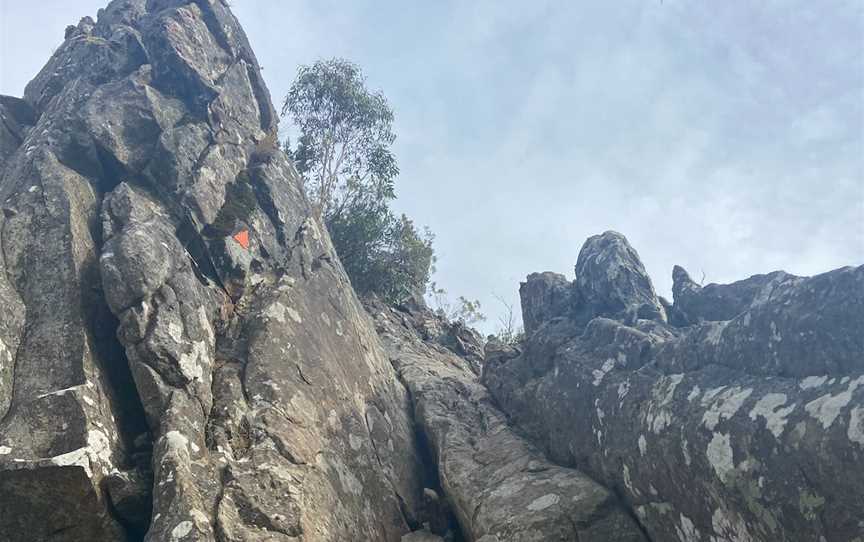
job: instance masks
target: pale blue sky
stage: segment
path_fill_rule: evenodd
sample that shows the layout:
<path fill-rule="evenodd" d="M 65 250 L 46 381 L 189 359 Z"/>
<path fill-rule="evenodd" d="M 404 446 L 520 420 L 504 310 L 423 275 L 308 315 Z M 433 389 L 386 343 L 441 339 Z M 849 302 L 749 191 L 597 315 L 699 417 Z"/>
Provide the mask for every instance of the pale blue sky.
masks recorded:
<path fill-rule="evenodd" d="M 499 311 L 492 293 L 516 300 L 519 280 L 532 271 L 552 270 L 570 275 L 584 238 L 610 228 L 624 233 L 640 253 L 661 294 L 669 295 L 672 264 L 683 264 L 697 279 L 704 269 L 708 281 L 729 281 L 777 269 L 808 275 L 844 265 L 864 263 L 864 0 L 778 1 L 711 0 L 520 2 L 481 0 L 462 2 L 233 0 L 232 4 L 248 33 L 276 102 L 285 94 L 299 64 L 334 55 L 349 58 L 364 67 L 370 86 L 384 91 L 396 112 L 397 154 L 401 169 L 397 207 L 437 233 L 438 282 L 455 294 L 480 298 L 493 318 Z M 18 95 L 63 37 L 63 28 L 104 4 L 94 0 L 0 0 L 0 93 Z"/>

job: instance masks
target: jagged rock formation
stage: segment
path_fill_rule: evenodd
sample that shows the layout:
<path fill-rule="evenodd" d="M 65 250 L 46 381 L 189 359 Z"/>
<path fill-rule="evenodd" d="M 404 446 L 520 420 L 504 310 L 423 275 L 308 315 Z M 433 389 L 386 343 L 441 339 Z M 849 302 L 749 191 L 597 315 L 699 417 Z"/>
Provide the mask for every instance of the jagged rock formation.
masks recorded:
<path fill-rule="evenodd" d="M 254 56 L 239 25 L 221 0 L 119 0 L 67 31 L 65 42 L 27 89 L 23 100 L 1 99 L 0 154 L 2 161 L 0 236 L 0 420 L 0 540 L 137 540 L 164 541 L 398 540 L 416 523 L 422 500 L 422 472 L 407 398 L 317 219 L 313 217 L 293 167 L 276 147 L 276 117 Z M 248 249 L 231 237 L 248 230 Z"/>
<path fill-rule="evenodd" d="M 583 473 L 549 463 L 539 450 L 508 428 L 505 416 L 494 406 L 488 393 L 465 360 L 441 343 L 425 340 L 417 330 L 430 318 L 429 312 L 410 307 L 400 310 L 373 303 L 369 309 L 400 377 L 412 395 L 417 422 L 439 474 L 438 480 L 467 539 L 487 542 L 573 540 L 594 540 L 638 541 L 646 540 L 635 522 L 620 505 L 615 496 Z"/>
<path fill-rule="evenodd" d="M 675 294 L 670 326 L 637 255 L 620 234 L 609 232 L 589 239 L 580 253 L 576 281 L 568 287 L 557 277 L 532 274 L 521 289 L 529 336 L 520 347 L 488 350 L 482 379 L 500 406 L 560 464 L 580 467 L 624 498 L 653 540 L 710 541 L 789 540 L 864 541 L 864 477 L 860 468 L 864 450 L 864 267 L 847 267 L 806 279 L 777 272 L 730 284 L 698 287 L 681 268 L 675 268 Z M 568 296 L 548 296 L 552 289 Z"/>
<path fill-rule="evenodd" d="M 574 283 L 552 273 L 531 275 L 521 290 L 527 340 L 517 346 L 486 344 L 465 325 L 446 322 L 415 301 L 397 309 L 368 300 L 372 320 L 353 292 L 326 233 L 309 206 L 296 171 L 277 146 L 277 118 L 253 52 L 225 0 L 115 0 L 97 16 L 67 28 L 64 42 L 20 98 L 0 97 L 0 393 L 0 541 L 284 542 L 349 541 L 712 540 L 864 540 L 860 463 L 864 456 L 864 268 L 845 268 L 807 279 L 776 272 L 732 284 L 701 287 L 676 267 L 674 305 L 658 298 L 636 253 L 621 235 L 609 233 L 589 239 L 579 256 Z"/>

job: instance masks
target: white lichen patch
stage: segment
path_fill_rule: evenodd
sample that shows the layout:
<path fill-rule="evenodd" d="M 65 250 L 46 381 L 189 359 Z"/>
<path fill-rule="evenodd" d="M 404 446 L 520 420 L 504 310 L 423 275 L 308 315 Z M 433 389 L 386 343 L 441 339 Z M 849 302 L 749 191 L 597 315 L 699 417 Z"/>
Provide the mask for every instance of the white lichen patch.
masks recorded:
<path fill-rule="evenodd" d="M 362 439 L 353 434 L 349 434 L 349 444 L 352 450 L 357 451 L 361 449 L 363 443 Z"/>
<path fill-rule="evenodd" d="M 689 450 L 689 444 L 686 438 L 682 438 L 682 452 L 686 465 L 690 467 L 692 460 Z"/>
<path fill-rule="evenodd" d="M 178 431 L 174 430 L 169 432 L 164 436 L 168 449 L 171 451 L 187 453 L 188 455 L 189 445 L 189 439 Z"/>
<path fill-rule="evenodd" d="M 113 468 L 111 461 L 111 446 L 110 441 L 106 435 L 100 430 L 90 430 L 87 435 L 87 445 L 72 451 L 50 458 L 50 462 L 54 465 L 59 466 L 79 466 L 83 468 L 88 476 L 93 476 L 93 468 L 99 465 L 104 472 L 110 472 Z"/>
<path fill-rule="evenodd" d="M 854 407 L 850 412 L 850 416 L 847 434 L 850 441 L 858 443 L 864 449 L 864 407 Z"/>
<path fill-rule="evenodd" d="M 683 381 L 684 375 L 682 374 L 675 374 L 663 377 L 659 380 L 657 385 L 652 390 L 652 395 L 658 402 L 659 406 L 666 406 L 670 404 L 674 398 L 674 393 L 679 384 Z"/>
<path fill-rule="evenodd" d="M 62 467 L 67 466 L 81 466 L 90 478 L 92 475 L 88 447 L 85 446 L 77 449 L 51 458 L 51 464 Z"/>
<path fill-rule="evenodd" d="M 702 423 L 708 429 L 713 431 L 719 422 L 730 418 L 736 414 L 754 391 L 750 388 L 741 388 L 737 386 L 724 391 L 715 397 L 708 399 L 709 395 L 713 390 L 707 391 L 702 401 L 702 405 L 708 407 L 703 416 Z"/>
<path fill-rule="evenodd" d="M 289 317 L 296 323 L 302 323 L 302 320 L 300 314 L 294 309 L 290 307 L 289 306 L 286 310 L 286 311 Z"/>
<path fill-rule="evenodd" d="M 0 446 L 0 455 L 8 455 L 10 454 L 12 450 L 10 447 L 4 446 Z"/>
<path fill-rule="evenodd" d="M 651 431 L 658 434 L 672 423 L 672 413 L 668 408 L 674 398 L 675 391 L 684 378 L 682 373 L 661 377 L 652 390 L 652 400 L 646 418 L 646 422 Z"/>
<path fill-rule="evenodd" d="M 770 342 L 781 342 L 782 337 L 777 328 L 775 322 L 771 321 L 770 324 L 771 336 L 769 339 Z"/>
<path fill-rule="evenodd" d="M 628 465 L 624 464 L 622 469 L 623 471 L 623 479 L 625 486 L 634 496 L 639 497 L 641 496 L 641 492 L 637 489 L 633 485 Z"/>
<path fill-rule="evenodd" d="M 325 323 L 328 327 L 331 326 L 331 321 L 328 315 L 324 312 L 323 311 L 320 315 L 321 320 Z"/>
<path fill-rule="evenodd" d="M 88 453 L 92 461 L 98 461 L 108 470 L 110 470 L 111 464 L 111 444 L 109 438 L 101 430 L 90 430 L 87 435 Z"/>
<path fill-rule="evenodd" d="M 842 411 L 852 400 L 852 394 L 862 385 L 864 385 L 864 376 L 862 376 L 850 381 L 846 390 L 836 395 L 828 394 L 822 396 L 810 402 L 805 405 L 805 410 L 822 425 L 824 429 L 830 428 Z"/>
<path fill-rule="evenodd" d="M 755 421 L 760 417 L 765 419 L 768 430 L 773 434 L 775 438 L 780 438 L 785 428 L 787 422 L 787 418 L 796 408 L 795 403 L 783 408 L 787 401 L 787 395 L 780 393 L 770 393 L 759 399 L 749 414 L 750 419 Z"/>
<path fill-rule="evenodd" d="M 190 534 L 194 526 L 193 522 L 189 521 L 184 521 L 175 526 L 170 535 L 172 541 L 178 541 L 184 537 Z"/>
<path fill-rule="evenodd" d="M 706 457 L 720 480 L 724 482 L 728 473 L 734 470 L 733 450 L 731 446 L 729 434 L 715 433 L 706 450 Z"/>
<path fill-rule="evenodd" d="M 12 362 L 12 355 L 10 351 L 4 342 L 0 339 L 0 361 Z M 0 368 L 2 368 L 2 363 L 0 363 Z"/>
<path fill-rule="evenodd" d="M 168 325 L 168 333 L 171 338 L 177 343 L 183 343 L 183 330 L 182 326 L 175 322 L 170 322 Z"/>
<path fill-rule="evenodd" d="M 702 539 L 700 532 L 689 518 L 683 514 L 680 514 L 680 526 L 676 526 L 676 533 L 680 542 L 688 542 Z"/>
<path fill-rule="evenodd" d="M 638 439 L 638 446 L 640 453 L 640 455 L 644 457 L 646 455 L 647 451 L 647 441 L 645 437 L 645 436 L 640 434 L 639 438 Z"/>
<path fill-rule="evenodd" d="M 706 407 L 717 396 L 727 388 L 726 386 L 720 386 L 716 388 L 712 388 L 705 390 L 704 394 L 701 400 L 701 404 Z"/>
<path fill-rule="evenodd" d="M 630 386 L 629 380 L 625 380 L 619 384 L 617 392 L 619 401 L 619 407 L 623 405 L 623 400 L 629 392 Z"/>
<path fill-rule="evenodd" d="M 653 433 L 658 434 L 667 427 L 671 425 L 672 419 L 671 413 L 667 410 L 663 410 L 651 418 L 649 424 Z"/>
<path fill-rule="evenodd" d="M 609 358 L 603 364 L 600 369 L 596 369 L 592 371 L 593 380 L 592 384 L 596 387 L 600 385 L 607 374 L 615 367 L 616 363 L 615 359 Z"/>
<path fill-rule="evenodd" d="M 690 392 L 687 397 L 687 400 L 690 402 L 694 401 L 701 394 L 701 390 L 699 386 L 697 384 Z"/>
<path fill-rule="evenodd" d="M 191 512 L 191 516 L 199 523 L 197 524 L 205 525 L 209 524 L 210 520 L 206 514 L 199 510 L 193 509 Z"/>
<path fill-rule="evenodd" d="M 212 344 L 215 339 L 215 333 L 212 325 L 207 315 L 206 309 L 202 306 L 198 308 L 197 312 L 199 323 L 202 329 L 204 329 L 207 334 L 208 341 Z"/>
<path fill-rule="evenodd" d="M 556 504 L 560 501 L 560 497 L 556 494 L 547 494 L 533 500 L 532 502 L 527 505 L 527 509 L 531 511 L 539 511 L 544 510 Z"/>
<path fill-rule="evenodd" d="M 825 384 L 828 380 L 828 376 L 808 376 L 799 382 L 799 387 L 803 390 L 819 387 Z"/>
<path fill-rule="evenodd" d="M 341 423 L 336 411 L 331 409 L 328 414 L 327 419 L 327 423 L 330 428 L 334 430 L 341 430 Z M 373 419 L 371 418 L 369 419 L 370 423 L 369 427 L 370 433 L 372 430 L 372 423 Z"/>
<path fill-rule="evenodd" d="M 280 323 L 285 323 L 286 306 L 279 302 L 275 302 L 270 305 L 267 308 L 264 312 L 264 316 L 270 319 L 275 320 Z"/>
<path fill-rule="evenodd" d="M 192 351 L 180 355 L 179 364 L 181 372 L 184 376 L 190 380 L 201 380 L 203 375 L 203 366 L 209 363 L 209 359 L 207 344 L 203 341 L 196 341 L 192 343 Z"/>

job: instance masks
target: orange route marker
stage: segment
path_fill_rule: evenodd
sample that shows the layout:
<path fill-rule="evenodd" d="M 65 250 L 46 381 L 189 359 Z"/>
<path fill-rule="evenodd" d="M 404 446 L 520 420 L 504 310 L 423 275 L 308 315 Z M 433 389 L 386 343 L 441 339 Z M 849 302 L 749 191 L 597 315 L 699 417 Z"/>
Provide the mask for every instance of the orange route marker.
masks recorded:
<path fill-rule="evenodd" d="M 242 230 L 233 236 L 233 239 L 244 248 L 248 250 L 250 245 L 249 238 L 249 234 L 248 230 Z"/>

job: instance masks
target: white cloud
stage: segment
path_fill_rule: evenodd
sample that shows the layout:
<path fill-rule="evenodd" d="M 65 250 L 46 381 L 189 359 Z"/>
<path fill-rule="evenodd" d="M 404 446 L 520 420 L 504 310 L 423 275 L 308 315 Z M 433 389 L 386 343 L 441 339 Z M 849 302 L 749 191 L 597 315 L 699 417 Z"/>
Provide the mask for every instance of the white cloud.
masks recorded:
<path fill-rule="evenodd" d="M 372 86 L 387 93 L 396 111 L 401 174 L 398 207 L 437 232 L 438 281 L 455 294 L 481 298 L 493 317 L 500 312 L 492 293 L 515 299 L 519 280 L 532 271 L 551 270 L 570 274 L 585 237 L 610 228 L 626 234 L 642 256 L 661 293 L 669 294 L 671 265 L 679 263 L 710 281 L 728 281 L 780 268 L 805 275 L 860 262 L 864 253 L 864 77 L 864 18 L 857 1 L 710 2 L 625 0 L 620 2 L 438 2 L 432 3 L 233 0 L 234 9 L 246 27 L 278 104 L 300 64 L 331 56 L 346 56 L 362 65 Z M 62 37 L 63 28 L 102 3 L 86 0 L 45 1 L 38 26 L 32 23 L 32 7 L 13 0 L 1 0 L 0 92 L 19 94 Z"/>

